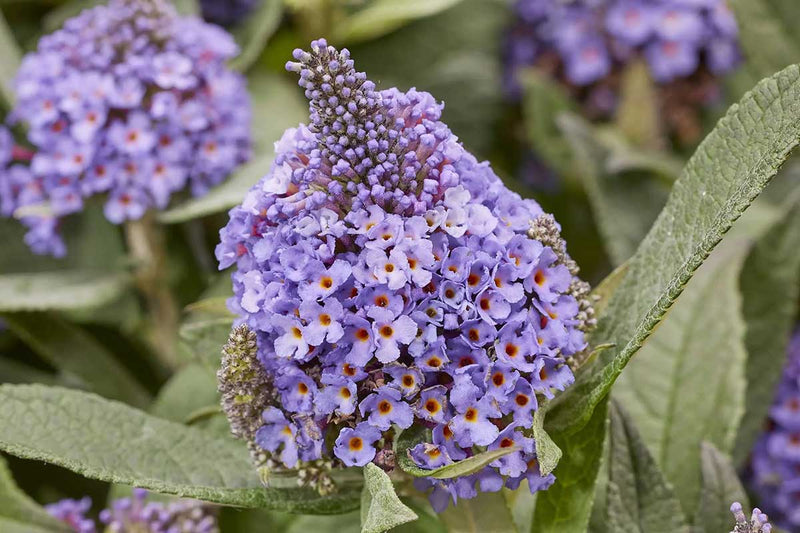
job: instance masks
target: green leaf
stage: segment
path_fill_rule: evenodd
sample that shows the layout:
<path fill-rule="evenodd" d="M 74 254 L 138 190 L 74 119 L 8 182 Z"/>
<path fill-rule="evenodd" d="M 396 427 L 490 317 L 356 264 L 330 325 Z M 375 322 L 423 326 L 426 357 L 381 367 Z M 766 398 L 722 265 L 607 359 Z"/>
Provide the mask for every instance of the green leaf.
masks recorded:
<path fill-rule="evenodd" d="M 399 3 L 395 0 L 374 0 L 367 3 L 363 8 L 348 16 L 336 29 L 336 41 L 350 44 L 375 38 L 390 32 L 411 21 L 437 14 L 452 7 L 462 0 L 406 0 Z"/>
<path fill-rule="evenodd" d="M 683 507 L 689 516 L 693 515 L 699 494 L 700 442 L 709 440 L 725 451 L 731 450 L 744 408 L 745 383 L 744 374 L 746 355 L 744 345 L 745 328 L 741 315 L 741 300 L 738 290 L 738 277 L 743 258 L 742 248 L 737 241 L 718 250 L 696 274 L 670 312 L 642 349 L 637 359 L 630 363 L 614 388 L 614 395 L 627 409 L 668 480 L 673 484 Z"/>
<path fill-rule="evenodd" d="M 241 203 L 249 189 L 270 171 L 274 155 L 273 143 L 279 140 L 285 130 L 308 120 L 308 109 L 295 84 L 283 77 L 259 71 L 251 74 L 248 79 L 248 88 L 252 98 L 254 150 L 255 158 L 240 167 L 230 175 L 225 182 L 209 191 L 206 195 L 188 200 L 160 213 L 157 220 L 167 224 L 178 223 L 215 213 L 221 212 Z"/>
<path fill-rule="evenodd" d="M 22 55 L 20 48 L 15 39 L 11 30 L 1 12 L 0 13 L 0 107 L 10 110 L 13 106 L 15 102 L 15 94 L 12 87 L 12 82 L 15 76 L 21 61 Z"/>
<path fill-rule="evenodd" d="M 557 481 L 547 491 L 538 492 L 531 533 L 582 533 L 586 531 L 589 522 L 608 424 L 607 409 L 607 402 L 603 401 L 595 410 L 589 422 L 579 431 L 571 435 L 561 434 L 553 435 L 555 442 L 563 452 L 563 456 L 554 472 Z"/>
<path fill-rule="evenodd" d="M 737 437 L 734 456 L 737 464 L 742 464 L 746 459 L 761 429 L 774 395 L 775 388 L 781 377 L 788 341 L 794 322 L 797 301 L 800 296 L 800 211 L 800 203 L 795 203 L 788 213 L 781 219 L 756 243 L 745 261 L 740 278 L 746 333 L 745 341 L 748 355 L 745 375 L 747 380 L 746 409 Z"/>
<path fill-rule="evenodd" d="M 556 467 L 562 455 L 561 449 L 557 446 L 548 433 L 544 430 L 544 411 L 545 412 L 542 405 L 534 414 L 532 432 L 536 447 L 536 456 L 539 466 L 540 473 L 545 476 L 552 472 Z"/>
<path fill-rule="evenodd" d="M 231 61 L 231 67 L 240 71 L 247 71 L 259 57 L 267 42 L 280 23 L 283 12 L 283 4 L 281 0 L 262 0 L 258 5 L 255 11 L 249 14 L 238 27 L 233 28 L 232 32 L 241 50 L 239 55 Z"/>
<path fill-rule="evenodd" d="M 617 267 L 596 286 L 593 289 L 591 294 L 594 299 L 594 306 L 595 312 L 598 317 L 602 316 L 611 297 L 620 285 L 628 271 L 629 263 L 626 262 Z"/>
<path fill-rule="evenodd" d="M 34 385 L 2 385 L 0 389 L 0 450 L 23 458 L 49 462 L 94 479 L 145 488 L 157 492 L 241 507 L 261 507 L 296 513 L 323 514 L 341 513 L 358 508 L 361 483 L 342 483 L 337 493 L 323 498 L 314 490 L 297 487 L 297 479 L 276 477 L 269 488 L 262 487 L 243 445 L 235 440 L 218 437 L 208 432 L 161 419 L 120 403 L 103 399 L 95 395 L 72 390 Z"/>
<path fill-rule="evenodd" d="M 100 272 L 85 270 L 57 271 L 40 273 L 0 274 L 0 312 L 85 309 L 91 307 L 98 307 L 114 300 L 128 287 L 130 279 L 126 274 Z"/>
<path fill-rule="evenodd" d="M 610 411 L 609 452 L 607 507 L 608 526 L 610 531 L 623 533 L 688 533 L 689 528 L 682 510 L 671 486 L 667 483 L 639 434 L 632 420 L 618 402 L 612 400 Z"/>
<path fill-rule="evenodd" d="M 796 24 L 800 22 L 797 3 L 792 0 L 729 0 L 729 4 L 739 22 L 739 41 L 743 49 L 747 69 L 756 79 L 767 76 L 795 62 L 800 55 L 800 41 L 796 36 Z"/>
<path fill-rule="evenodd" d="M 498 492 L 491 493 L 479 492 L 476 498 L 470 499 L 460 499 L 455 506 L 451 505 L 439 516 L 448 533 L 518 533 L 510 511 L 502 494 Z"/>
<path fill-rule="evenodd" d="M 1 315 L 11 331 L 16 335 L 49 364 L 66 374 L 74 375 L 90 390 L 108 398 L 123 401 L 135 406 L 146 406 L 150 401 L 149 395 L 124 366 L 119 363 L 111 353 L 86 331 L 65 321 L 57 315 L 44 313 L 14 313 Z"/>
<path fill-rule="evenodd" d="M 621 79 L 620 102 L 615 113 L 615 121 L 621 132 L 636 146 L 654 149 L 662 148 L 664 143 L 661 121 L 660 103 L 657 88 L 650 75 L 649 67 L 644 60 L 637 60 L 628 64 L 623 73 Z"/>
<path fill-rule="evenodd" d="M 608 253 L 614 265 L 620 265 L 632 255 L 655 219 L 666 198 L 668 190 L 649 174 L 632 173 L 614 175 L 602 170 L 610 153 L 600 141 L 590 125 L 574 115 L 562 115 L 558 122 L 572 148 L 572 158 L 581 170 L 580 174 Z"/>
<path fill-rule="evenodd" d="M 364 488 L 362 492 L 361 511 L 361 533 L 382 533 L 407 522 L 411 522 L 418 519 L 417 514 L 400 500 L 395 492 L 391 479 L 381 468 L 372 463 L 368 463 L 364 468 Z"/>
<path fill-rule="evenodd" d="M 580 183 L 580 174 L 582 170 L 574 159 L 573 147 L 565 137 L 558 123 L 558 118 L 565 113 L 576 113 L 577 111 L 573 103 L 555 81 L 537 70 L 530 69 L 522 77 L 521 83 L 524 91 L 523 110 L 527 138 L 536 154 L 564 180 L 569 184 L 576 185 Z"/>
<path fill-rule="evenodd" d="M 548 429 L 574 430 L 587 422 L 595 406 L 605 397 L 620 373 L 657 325 L 697 269 L 733 223 L 769 182 L 800 140 L 800 68 L 793 66 L 760 83 L 726 114 L 700 146 L 674 187 L 667 204 L 631 261 L 628 273 L 613 296 L 590 341 L 592 345 L 612 343 L 617 346 L 601 353 L 593 364 L 582 368 L 570 390 L 558 396 L 548 417 Z"/>
<path fill-rule="evenodd" d="M 733 522 L 732 516 L 729 509 L 732 502 L 740 502 L 745 509 L 749 507 L 747 495 L 739 480 L 735 469 L 728 458 L 710 443 L 703 441 L 701 450 L 702 462 L 702 487 L 695 524 L 696 528 L 705 533 L 716 533 L 729 530 Z"/>
<path fill-rule="evenodd" d="M 219 367 L 221 348 L 226 342 L 233 324 L 234 316 L 228 309 L 226 301 L 232 294 L 230 275 L 223 273 L 203 295 L 202 299 L 186 307 L 187 314 L 180 327 L 179 334 L 185 346 L 194 358 L 214 371 Z"/>
<path fill-rule="evenodd" d="M 402 432 L 396 441 L 395 448 L 397 463 L 403 471 L 415 477 L 428 477 L 436 479 L 450 479 L 465 476 L 477 472 L 493 461 L 518 450 L 517 446 L 478 453 L 466 459 L 449 464 L 436 469 L 429 470 L 418 467 L 410 457 L 410 450 L 419 443 L 430 442 L 429 433 L 423 426 L 416 426 Z M 554 453 L 550 447 L 550 454 Z"/>
<path fill-rule="evenodd" d="M 41 531 L 56 532 L 67 532 L 72 531 L 66 525 L 50 516 L 45 509 L 40 506 L 17 487 L 4 459 L 0 455 L 0 527 L 0 531 L 14 531 L 6 528 L 4 521 L 12 521 L 31 528 L 38 527 Z M 29 531 L 26 529 L 19 529 L 19 531 Z"/>
<path fill-rule="evenodd" d="M 189 364 L 172 376 L 159 392 L 149 411 L 153 415 L 176 422 L 185 423 L 193 413 L 207 406 L 214 405 L 219 408 L 220 400 L 217 391 L 217 381 L 214 371 L 200 364 Z"/>

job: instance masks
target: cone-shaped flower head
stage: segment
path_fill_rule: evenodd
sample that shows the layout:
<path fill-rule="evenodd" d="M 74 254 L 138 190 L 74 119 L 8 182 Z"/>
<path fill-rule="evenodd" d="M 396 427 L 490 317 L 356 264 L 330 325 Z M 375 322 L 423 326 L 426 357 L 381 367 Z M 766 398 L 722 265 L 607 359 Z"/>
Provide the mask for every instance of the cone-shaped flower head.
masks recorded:
<path fill-rule="evenodd" d="M 751 488 L 756 494 L 763 510 L 767 512 L 775 525 L 789 531 L 800 530 L 800 445 L 800 331 L 794 335 L 789 345 L 787 361 L 770 410 L 766 429 L 754 446 L 751 456 Z"/>
<path fill-rule="evenodd" d="M 595 113 L 612 108 L 619 71 L 634 58 L 643 57 L 647 64 L 652 78 L 662 85 L 693 78 L 696 93 L 715 75 L 731 71 L 740 60 L 737 23 L 725 0 L 577 0 L 569 2 L 558 0 L 517 0 L 515 4 L 516 21 L 508 36 L 506 46 L 506 88 L 513 97 L 519 95 L 519 74 L 526 66 L 537 65 L 551 71 L 572 86 L 590 89 L 581 93 Z M 683 93 L 687 92 L 688 86 L 682 85 Z"/>
<path fill-rule="evenodd" d="M 257 336 L 257 355 L 278 397 L 263 412 L 254 441 L 274 465 L 303 469 L 312 460 L 357 467 L 373 462 L 387 469 L 393 466 L 392 442 L 397 430 L 415 426 L 429 429 L 428 441 L 409 453 L 420 468 L 433 469 L 487 449 L 515 446 L 516 451 L 477 474 L 454 483 L 430 480 L 438 510 L 457 497 L 472 497 L 478 481 L 483 490 L 496 490 L 528 480 L 533 491 L 549 486 L 554 477 L 539 474 L 534 441 L 528 435 L 538 396 L 551 397 L 574 381 L 568 360 L 586 347 L 584 332 L 594 321 L 586 284 L 580 281 L 555 222 L 538 204 L 506 189 L 487 163 L 478 163 L 440 119 L 443 107 L 428 92 L 380 90 L 355 68 L 347 50 L 339 51 L 318 39 L 308 52 L 297 50 L 288 70 L 297 72 L 310 104 L 310 123 L 287 131 L 276 145 L 276 158 L 270 171 L 230 213 L 230 223 L 222 230 L 217 255 L 222 269 L 234 264 L 232 309 Z M 242 411 L 227 409 L 234 420 Z"/>
<path fill-rule="evenodd" d="M 225 62 L 238 52 L 229 34 L 194 17 L 179 17 L 164 0 L 112 0 L 106 5 L 92 8 L 65 22 L 63 28 L 41 39 L 37 50 L 25 56 L 15 82 L 17 102 L 10 119 L 28 126 L 27 141 L 33 150 L 18 151 L 13 172 L 0 166 L 0 204 L 4 216 L 18 215 L 30 229 L 26 240 L 35 252 L 62 255 L 65 251 L 57 232 L 61 217 L 82 210 L 86 197 L 106 193 L 105 215 L 114 224 L 141 217 L 148 208 L 165 208 L 173 194 L 187 187 L 197 196 L 224 180 L 233 168 L 248 158 L 250 142 L 250 111 L 243 78 L 226 67 Z"/>
<path fill-rule="evenodd" d="M 114 500 L 109 508 L 100 512 L 100 525 L 86 516 L 91 507 L 91 500 L 87 497 L 80 500 L 65 499 L 46 507 L 49 513 L 69 526 L 77 533 L 94 533 L 100 531 L 127 533 L 219 533 L 215 509 L 207 504 L 198 501 L 184 500 L 168 503 L 147 501 L 147 491 L 135 488 L 131 497 Z"/>
<path fill-rule="evenodd" d="M 762 512 L 759 508 L 754 508 L 749 519 L 745 514 L 741 504 L 735 501 L 730 508 L 731 512 L 734 516 L 736 522 L 734 528 L 730 533 L 771 533 L 772 529 L 768 516 Z"/>

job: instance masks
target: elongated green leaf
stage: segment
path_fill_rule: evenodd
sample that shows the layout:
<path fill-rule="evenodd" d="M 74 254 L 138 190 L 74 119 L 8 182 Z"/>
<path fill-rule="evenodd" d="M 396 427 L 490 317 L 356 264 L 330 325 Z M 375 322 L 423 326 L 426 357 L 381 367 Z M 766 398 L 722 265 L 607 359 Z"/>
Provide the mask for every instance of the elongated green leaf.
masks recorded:
<path fill-rule="evenodd" d="M 105 397 L 122 401 L 135 406 L 146 406 L 150 401 L 149 394 L 119 362 L 97 341 L 84 330 L 65 321 L 57 315 L 44 313 L 15 313 L 1 315 L 9 328 L 47 362 L 64 373 L 77 377 L 87 388 Z"/>
<path fill-rule="evenodd" d="M 632 255 L 665 202 L 668 191 L 663 185 L 648 174 L 611 174 L 602 170 L 610 153 L 601 143 L 590 125 L 577 117 L 563 114 L 557 121 L 572 148 L 572 155 L 581 172 L 580 176 L 585 188 L 608 253 L 614 265 L 620 265 Z"/>
<path fill-rule="evenodd" d="M 664 143 L 661 121 L 660 103 L 656 86 L 650 75 L 650 70 L 644 59 L 632 62 L 626 67 L 621 80 L 620 102 L 615 113 L 616 124 L 629 141 L 637 146 L 655 149 L 661 148 Z"/>
<path fill-rule="evenodd" d="M 0 107 L 10 110 L 13 106 L 15 101 L 15 95 L 11 85 L 21 61 L 22 53 L 2 13 L 0 13 Z"/>
<path fill-rule="evenodd" d="M 581 369 L 572 388 L 558 397 L 548 417 L 548 426 L 574 430 L 588 421 L 594 408 L 607 394 L 616 379 L 656 326 L 697 269 L 733 223 L 764 188 L 800 140 L 800 68 L 793 66 L 760 83 L 737 104 L 733 106 L 700 146 L 674 187 L 667 204 L 631 261 L 628 273 L 609 303 L 607 310 L 590 340 L 592 344 L 615 343 L 615 347 L 600 354 L 595 363 Z"/>
<path fill-rule="evenodd" d="M 55 271 L 46 273 L 25 273 L 0 275 L 0 312 L 55 310 L 71 310 L 100 306 L 116 299 L 129 284 L 129 276 L 124 274 L 107 273 L 88 271 Z"/>
<path fill-rule="evenodd" d="M 692 517 L 696 507 L 701 484 L 697 474 L 700 467 L 700 442 L 709 440 L 725 451 L 731 451 L 740 418 L 743 414 L 745 389 L 744 370 L 746 355 L 744 347 L 744 325 L 741 315 L 741 301 L 738 291 L 738 277 L 743 257 L 742 247 L 732 243 L 719 250 L 697 273 L 668 315 L 618 381 L 613 393 L 630 414 L 667 478 L 674 485 L 684 510 Z"/>
<path fill-rule="evenodd" d="M 188 200 L 159 214 L 159 221 L 169 224 L 182 222 L 207 215 L 224 211 L 242 202 L 248 190 L 269 172 L 274 158 L 273 143 L 278 140 L 286 129 L 308 121 L 307 105 L 296 87 L 288 80 L 273 74 L 254 72 L 248 79 L 248 88 L 252 98 L 254 150 L 255 158 L 240 167 L 229 176 L 227 181 L 211 190 L 204 196 Z"/>
<path fill-rule="evenodd" d="M 622 533 L 688 533 L 689 527 L 676 497 L 638 433 L 633 422 L 618 402 L 612 401 L 610 410 L 609 455 L 607 507 L 608 526 L 610 531 Z"/>
<path fill-rule="evenodd" d="M 739 480 L 735 469 L 728 458 L 709 442 L 703 442 L 701 450 L 702 486 L 698 508 L 698 513 L 695 519 L 695 529 L 707 533 L 714 533 L 728 530 L 733 522 L 730 511 L 730 505 L 734 502 L 740 502 L 745 509 L 749 507 L 747 495 Z"/>
<path fill-rule="evenodd" d="M 570 435 L 560 434 L 552 436 L 563 452 L 563 456 L 554 472 L 557 481 L 547 491 L 538 492 L 531 533 L 582 533 L 586 531 L 591 513 L 608 424 L 607 409 L 607 402 L 603 401 L 595 410 L 589 422 L 579 431 Z"/>
<path fill-rule="evenodd" d="M 460 0 L 406 0 L 400 3 L 393 0 L 375 0 L 367 3 L 365 7 L 348 16 L 336 29 L 337 41 L 345 43 L 353 43 L 368 40 L 390 32 L 413 20 L 437 14 L 456 5 Z"/>
<path fill-rule="evenodd" d="M 219 396 L 217 392 L 217 381 L 214 371 L 200 364 L 190 364 L 178 371 L 161 389 L 149 412 L 154 415 L 172 421 L 183 423 L 198 409 L 211 405 L 219 406 Z"/>
<path fill-rule="evenodd" d="M 555 443 L 548 433 L 544 430 L 544 409 L 541 408 L 534 413 L 534 422 L 532 428 L 533 437 L 535 441 L 537 461 L 538 461 L 540 472 L 543 476 L 552 472 L 556 467 L 562 455 L 562 451 Z"/>
<path fill-rule="evenodd" d="M 800 41 L 796 37 L 796 27 L 792 24 L 798 22 L 797 7 L 796 2 L 779 0 L 728 0 L 739 22 L 739 38 L 745 56 L 747 69 L 757 77 L 764 77 L 795 62 L 800 55 Z M 794 17 L 788 16 L 793 11 Z"/>
<path fill-rule="evenodd" d="M 517 446 L 482 452 L 460 461 L 435 469 L 429 470 L 418 467 L 410 457 L 410 450 L 419 443 L 430 442 L 430 434 L 424 427 L 418 426 L 403 431 L 395 442 L 395 450 L 397 463 L 403 471 L 416 477 L 429 477 L 437 479 L 449 479 L 473 474 L 492 462 L 508 454 L 518 450 Z"/>
<path fill-rule="evenodd" d="M 440 516 L 440 520 L 444 523 L 447 533 L 518 533 L 510 511 L 502 494 L 496 493 L 479 493 L 476 498 L 465 500 L 459 500 L 457 506 L 450 505 Z"/>
<path fill-rule="evenodd" d="M 233 29 L 233 34 L 241 50 L 239 55 L 231 61 L 231 67 L 240 71 L 246 71 L 258 58 L 270 37 L 278 27 L 283 11 L 283 3 L 279 0 L 262 0 L 254 12 L 249 14 L 239 26 Z"/>
<path fill-rule="evenodd" d="M 105 400 L 95 395 L 66 389 L 29 385 L 2 385 L 0 389 L 0 450 L 24 458 L 49 462 L 91 478 L 145 488 L 158 492 L 242 507 L 261 507 L 297 513 L 332 514 L 354 510 L 359 504 L 361 483 L 344 483 L 335 494 L 323 498 L 314 490 L 297 487 L 296 479 L 275 478 L 270 488 L 263 488 L 250 462 L 247 451 L 239 442 L 158 418 L 117 402 Z"/>
<path fill-rule="evenodd" d="M 40 506 L 17 487 L 4 459 L 0 455 L 0 526 L 4 526 L 3 520 L 13 521 L 30 528 L 40 527 L 42 531 L 55 532 L 67 532 L 71 529 L 49 515 L 45 509 Z M 14 530 L 0 527 L 0 531 L 12 531 Z M 23 529 L 19 531 L 28 531 Z"/>
<path fill-rule="evenodd" d="M 361 533 L 382 533 L 407 522 L 412 522 L 418 518 L 417 514 L 403 503 L 396 494 L 391 480 L 387 474 L 379 467 L 372 463 L 368 463 L 364 468 L 364 488 L 362 492 L 361 511 Z"/>
<path fill-rule="evenodd" d="M 748 356 L 745 375 L 747 380 L 746 409 L 737 438 L 734 456 L 737 464 L 742 464 L 748 455 L 765 419 L 781 374 L 786 355 L 786 347 L 795 317 L 796 304 L 800 292 L 800 205 L 795 205 L 769 232 L 756 243 L 746 260 L 740 278 L 744 317 L 747 328 L 745 337 Z"/>

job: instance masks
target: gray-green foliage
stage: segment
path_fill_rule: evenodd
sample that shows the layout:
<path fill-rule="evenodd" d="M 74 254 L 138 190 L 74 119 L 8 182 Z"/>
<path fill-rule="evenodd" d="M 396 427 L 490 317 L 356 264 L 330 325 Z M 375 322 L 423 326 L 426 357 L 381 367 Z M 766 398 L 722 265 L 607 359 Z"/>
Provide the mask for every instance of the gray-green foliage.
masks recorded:
<path fill-rule="evenodd" d="M 297 513 L 328 514 L 346 512 L 359 506 L 361 483 L 343 483 L 338 492 L 322 499 L 315 490 L 297 487 L 296 480 L 275 477 L 272 487 L 264 488 L 251 465 L 246 449 L 237 441 L 155 417 L 123 404 L 78 391 L 35 385 L 2 385 L 0 391 L 0 450 L 21 457 L 56 464 L 91 478 L 140 487 L 159 492 L 243 507 L 261 507 Z"/>
<path fill-rule="evenodd" d="M 614 343 L 615 347 L 600 353 L 594 364 L 586 366 L 578 375 L 575 384 L 558 398 L 548 417 L 548 425 L 563 430 L 578 427 L 587 422 L 593 409 L 605 396 L 630 359 L 643 344 L 697 269 L 735 221 L 765 187 L 800 140 L 800 68 L 792 66 L 761 82 L 737 104 L 733 106 L 699 147 L 674 187 L 666 206 L 632 259 L 627 274 L 614 294 L 591 340 L 592 344 Z"/>
<path fill-rule="evenodd" d="M 114 300 L 128 287 L 130 279 L 127 274 L 86 270 L 64 270 L 51 272 L 6 274 L 0 275 L 0 312 L 55 310 L 68 310 L 102 306 Z"/>
<path fill-rule="evenodd" d="M 394 0 L 373 0 L 360 9 L 347 16 L 336 28 L 336 41 L 348 44 L 364 41 L 386 34 L 414 20 L 434 15 L 450 8 L 462 0 L 407 0 L 399 3 Z"/>
<path fill-rule="evenodd" d="M 800 205 L 796 202 L 784 217 L 780 218 L 766 234 L 755 243 L 744 264 L 740 277 L 740 285 L 743 301 L 743 313 L 747 328 L 745 340 L 748 355 L 745 374 L 747 380 L 746 409 L 737 438 L 734 456 L 737 464 L 741 464 L 747 456 L 759 432 L 772 400 L 775 388 L 780 379 L 788 340 L 796 315 L 796 304 L 800 290 Z"/>
<path fill-rule="evenodd" d="M 618 402 L 612 400 L 610 410 L 610 422 L 607 470 L 608 474 L 605 513 L 608 531 L 622 533 L 689 533 L 688 525 L 682 510 L 673 490 L 664 477 L 640 436 L 632 420 Z"/>
<path fill-rule="evenodd" d="M 361 533 L 382 533 L 402 524 L 413 521 L 418 518 L 417 514 L 403 503 L 396 494 L 391 479 L 381 468 L 372 463 L 368 463 L 364 468 L 364 488 L 362 492 L 361 507 Z"/>
<path fill-rule="evenodd" d="M 231 67 L 241 71 L 247 71 L 259 57 L 270 37 L 275 31 L 280 23 L 283 12 L 283 0 L 262 0 L 251 14 L 237 27 L 232 30 L 234 37 L 240 47 L 240 54 L 231 61 Z"/>
<path fill-rule="evenodd" d="M 22 55 L 20 48 L 14 38 L 10 28 L 1 12 L 0 14 L 0 109 L 10 110 L 13 106 L 15 101 L 15 95 L 11 86 L 11 82 L 21 61 Z"/>
<path fill-rule="evenodd" d="M 744 410 L 745 379 L 744 370 L 746 355 L 744 345 L 745 326 L 741 314 L 741 298 L 738 291 L 738 276 L 743 256 L 742 247 L 733 243 L 719 250 L 697 273 L 669 313 L 619 379 L 613 393 L 625 406 L 666 477 L 673 485 L 685 511 L 690 517 L 695 511 L 699 492 L 700 444 L 705 440 L 713 442 L 721 449 L 729 452 L 732 448 L 739 421 Z"/>
<path fill-rule="evenodd" d="M 735 470 L 728 457 L 723 454 L 712 444 L 704 441 L 701 448 L 702 461 L 701 465 L 702 485 L 698 510 L 694 521 L 695 527 L 694 531 L 701 533 L 715 533 L 730 530 L 733 521 L 729 509 L 732 502 L 739 502 L 747 509 L 748 499 Z"/>
<path fill-rule="evenodd" d="M 512 515 L 502 494 L 495 492 L 493 493 L 479 493 L 476 498 L 467 500 L 461 499 L 456 506 L 451 505 L 439 516 L 448 533 L 523 533 L 517 531 Z"/>
<path fill-rule="evenodd" d="M 14 527 L 18 528 L 18 531 L 46 531 L 52 533 L 69 532 L 69 528 L 49 515 L 45 510 L 18 488 L 4 459 L 0 455 L 0 531 L 7 532 L 15 531 Z"/>

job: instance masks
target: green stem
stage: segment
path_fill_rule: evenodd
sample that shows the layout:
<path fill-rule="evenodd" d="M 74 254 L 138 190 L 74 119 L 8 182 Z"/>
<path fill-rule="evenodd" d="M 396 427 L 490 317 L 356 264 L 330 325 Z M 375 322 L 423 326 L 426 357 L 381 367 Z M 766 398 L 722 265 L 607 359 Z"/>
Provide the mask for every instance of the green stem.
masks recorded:
<path fill-rule="evenodd" d="M 125 225 L 125 233 L 128 249 L 135 263 L 136 282 L 140 293 L 146 304 L 149 323 L 149 332 L 150 340 L 162 364 L 168 369 L 174 369 L 178 365 L 177 352 L 177 335 L 179 320 L 179 308 L 170 290 L 168 283 L 165 238 L 163 231 L 156 223 L 152 213 L 147 213 L 141 220 L 128 221 Z"/>

